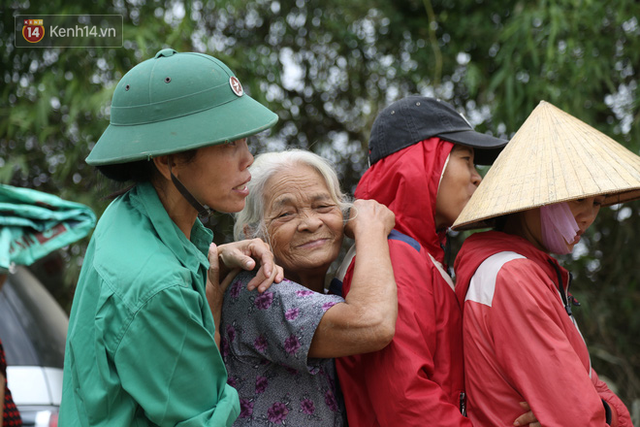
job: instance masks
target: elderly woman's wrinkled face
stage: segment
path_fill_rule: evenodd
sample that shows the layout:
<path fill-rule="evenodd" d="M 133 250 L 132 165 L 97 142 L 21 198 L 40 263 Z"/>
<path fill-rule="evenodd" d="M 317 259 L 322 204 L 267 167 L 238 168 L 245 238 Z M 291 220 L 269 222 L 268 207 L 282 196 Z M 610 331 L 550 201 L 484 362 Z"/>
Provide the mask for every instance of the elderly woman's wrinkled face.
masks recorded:
<path fill-rule="evenodd" d="M 269 238 L 276 260 L 285 269 L 285 276 L 293 280 L 297 280 L 310 274 L 325 274 L 329 266 L 338 256 L 343 237 L 343 216 L 340 208 L 333 199 L 323 177 L 314 169 L 304 164 L 288 170 L 280 172 L 268 180 L 265 187 L 265 207 L 264 218 Z"/>

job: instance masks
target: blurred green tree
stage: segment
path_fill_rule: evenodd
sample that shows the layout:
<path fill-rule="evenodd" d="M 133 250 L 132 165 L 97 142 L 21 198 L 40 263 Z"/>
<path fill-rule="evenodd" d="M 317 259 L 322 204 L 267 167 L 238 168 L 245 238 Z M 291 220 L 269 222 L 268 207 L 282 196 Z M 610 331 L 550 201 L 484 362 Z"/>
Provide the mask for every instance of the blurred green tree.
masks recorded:
<path fill-rule="evenodd" d="M 222 59 L 236 72 L 248 93 L 280 114 L 279 124 L 269 133 L 256 137 L 251 144 L 255 152 L 296 147 L 311 149 L 335 162 L 346 190 L 352 192 L 366 166 L 367 141 L 371 124 L 380 108 L 407 94 L 419 93 L 445 99 L 464 112 L 477 129 L 506 137 L 511 136 L 541 99 L 547 101 L 594 126 L 638 153 L 640 146 L 640 116 L 637 71 L 640 66 L 640 4 L 633 0 L 542 0 L 534 2 L 495 0 L 422 0 L 322 0 L 205 0 L 184 2 L 179 0 L 87 0 L 72 2 L 54 0 L 41 4 L 12 0 L 0 15 L 2 96 L 0 100 L 0 182 L 37 188 L 92 206 L 99 216 L 109 201 L 103 197 L 115 189 L 83 161 L 108 123 L 108 107 L 114 85 L 129 68 L 165 47 L 206 52 Z M 640 316 L 636 309 L 640 300 L 638 269 L 640 253 L 636 248 L 640 219 L 638 202 L 604 210 L 577 252 L 563 261 L 577 274 L 572 291 L 584 305 L 577 313 L 597 370 L 611 382 L 640 419 Z M 124 44 L 122 48 L 15 48 L 14 15 L 30 13 L 115 13 L 124 16 Z M 70 283 L 75 283 L 86 240 L 64 251 Z M 218 214 L 208 221 L 219 242 L 231 239 L 231 216 Z M 58 296 L 68 308 L 74 286 Z M 453 255 L 465 235 L 452 234 Z"/>

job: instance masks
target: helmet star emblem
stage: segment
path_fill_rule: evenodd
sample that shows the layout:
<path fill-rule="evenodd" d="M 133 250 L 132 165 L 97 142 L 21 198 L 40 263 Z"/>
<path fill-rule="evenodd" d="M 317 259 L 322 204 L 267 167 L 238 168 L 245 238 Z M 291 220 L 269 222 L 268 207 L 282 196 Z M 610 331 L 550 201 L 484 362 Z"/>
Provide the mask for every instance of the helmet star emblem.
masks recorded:
<path fill-rule="evenodd" d="M 243 95 L 243 88 L 239 80 L 234 76 L 233 75 L 230 79 L 229 83 L 233 92 L 239 97 Z"/>

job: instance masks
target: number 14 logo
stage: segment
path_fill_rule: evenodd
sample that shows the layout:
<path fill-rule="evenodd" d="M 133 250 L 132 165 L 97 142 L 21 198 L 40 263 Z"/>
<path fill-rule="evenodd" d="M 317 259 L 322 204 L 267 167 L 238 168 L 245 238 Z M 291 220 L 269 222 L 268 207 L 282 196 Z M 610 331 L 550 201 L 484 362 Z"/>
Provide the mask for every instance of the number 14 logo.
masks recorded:
<path fill-rule="evenodd" d="M 45 34 L 45 30 L 42 19 L 25 19 L 24 24 L 22 30 L 22 34 L 25 40 L 30 43 L 36 43 L 42 40 Z"/>

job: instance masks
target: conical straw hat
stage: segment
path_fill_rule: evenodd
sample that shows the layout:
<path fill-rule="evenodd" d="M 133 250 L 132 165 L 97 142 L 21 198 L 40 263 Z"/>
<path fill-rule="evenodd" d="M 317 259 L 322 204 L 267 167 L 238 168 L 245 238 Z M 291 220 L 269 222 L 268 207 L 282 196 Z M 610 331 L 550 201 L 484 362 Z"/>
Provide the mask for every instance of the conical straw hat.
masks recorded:
<path fill-rule="evenodd" d="M 533 111 L 501 153 L 452 227 L 457 230 L 488 227 L 492 225 L 491 219 L 507 214 L 523 211 L 550 204 L 590 197 L 605 195 L 605 206 L 640 198 L 640 157 L 612 139 L 581 121 L 543 100 Z"/>

